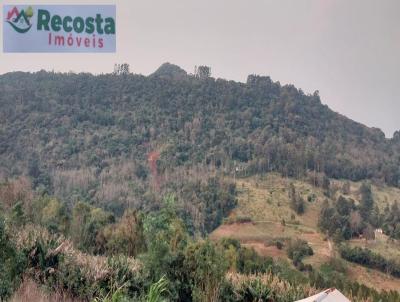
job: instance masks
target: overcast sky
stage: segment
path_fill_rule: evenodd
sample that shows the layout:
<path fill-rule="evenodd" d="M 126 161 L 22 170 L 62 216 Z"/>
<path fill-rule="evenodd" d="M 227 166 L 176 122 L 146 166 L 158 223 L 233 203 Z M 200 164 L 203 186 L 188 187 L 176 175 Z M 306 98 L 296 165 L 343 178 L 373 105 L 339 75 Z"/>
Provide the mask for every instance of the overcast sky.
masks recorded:
<path fill-rule="evenodd" d="M 134 0 L 94 1 L 40 0 L 28 0 L 0 1 L 6 4 L 66 4 L 70 3 L 87 4 L 117 4 L 117 52 L 113 54 L 0 54 L 0 74 L 12 71 L 36 71 L 42 69 L 60 71 L 86 71 L 96 73 L 111 72 L 115 62 L 128 62 L 133 72 L 148 75 L 164 62 L 175 63 L 189 72 L 193 71 L 195 65 L 208 65 L 212 67 L 213 76 L 245 82 L 248 73 L 267 75 L 283 84 L 291 83 L 309 93 L 319 90 L 323 102 L 334 110 L 366 125 L 381 128 L 390 138 L 394 131 L 400 129 L 400 0 L 394 0 L 198 0 Z M 2 21 L 0 33 L 2 39 Z"/>

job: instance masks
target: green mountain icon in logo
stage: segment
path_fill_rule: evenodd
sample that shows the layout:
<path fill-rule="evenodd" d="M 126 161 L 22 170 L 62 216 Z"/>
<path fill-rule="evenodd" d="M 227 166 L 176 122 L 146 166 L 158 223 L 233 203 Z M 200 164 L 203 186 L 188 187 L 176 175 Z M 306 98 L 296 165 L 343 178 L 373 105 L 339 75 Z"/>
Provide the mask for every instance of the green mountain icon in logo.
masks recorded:
<path fill-rule="evenodd" d="M 30 24 L 30 19 L 33 15 L 33 11 L 32 7 L 28 7 L 28 9 L 19 11 L 18 13 L 18 10 L 15 6 L 8 14 L 7 20 L 6 22 L 11 25 L 13 29 L 19 33 L 25 33 L 29 31 L 32 26 L 31 22 Z M 14 18 L 15 14 L 17 16 Z"/>

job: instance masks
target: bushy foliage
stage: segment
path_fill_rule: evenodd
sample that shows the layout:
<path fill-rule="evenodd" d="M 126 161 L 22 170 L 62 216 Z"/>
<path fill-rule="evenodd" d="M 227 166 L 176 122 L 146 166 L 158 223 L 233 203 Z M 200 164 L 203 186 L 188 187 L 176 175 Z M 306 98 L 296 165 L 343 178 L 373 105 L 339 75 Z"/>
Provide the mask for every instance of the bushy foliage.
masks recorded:
<path fill-rule="evenodd" d="M 79 249 L 92 253 L 99 253 L 99 248 L 97 241 L 98 237 L 103 228 L 111 223 L 113 223 L 115 219 L 113 215 L 99 208 L 96 208 L 82 202 L 78 202 L 74 207 L 72 212 L 71 229 L 71 237 Z"/>
<path fill-rule="evenodd" d="M 400 300 L 400 293 L 397 291 L 384 291 L 386 290 L 379 291 L 374 288 L 371 288 L 357 282 L 355 282 L 347 277 L 345 273 L 346 268 L 342 261 L 338 259 L 333 259 L 328 263 L 322 264 L 320 271 L 315 270 L 309 273 L 308 277 L 310 284 L 317 288 L 324 289 L 331 287 L 335 287 L 347 296 L 352 301 L 371 301 L 376 302 L 383 301 L 394 302 Z"/>
<path fill-rule="evenodd" d="M 365 182 L 363 182 L 360 188 L 361 199 L 359 209 L 360 207 L 360 212 L 361 216 L 365 221 L 369 221 L 370 219 L 371 213 L 374 206 L 374 201 L 373 199 L 371 185 Z"/>
<path fill-rule="evenodd" d="M 116 223 L 106 225 L 101 232 L 97 234 L 96 241 L 97 249 L 102 252 L 110 255 L 119 254 L 135 257 L 146 250 L 146 244 L 144 234 L 143 219 L 143 215 L 133 210 L 126 210 L 121 219 Z"/>
<path fill-rule="evenodd" d="M 308 244 L 306 241 L 299 239 L 295 239 L 297 240 L 290 240 L 288 245 L 286 249 L 288 257 L 293 261 L 293 264 L 301 270 L 306 269 L 310 270 L 312 268 L 308 267 L 305 267 L 302 262 L 303 258 L 307 256 L 310 256 L 314 254 L 313 250 Z"/>
<path fill-rule="evenodd" d="M 163 206 L 159 211 L 147 215 L 144 222 L 144 233 L 146 241 L 147 253 L 143 254 L 141 258 L 148 275 L 148 279 L 151 285 L 164 277 L 169 281 L 169 294 L 170 298 L 178 300 L 185 300 L 191 297 L 189 272 L 186 268 L 184 262 L 186 258 L 184 252 L 187 246 L 189 239 L 184 223 L 178 216 L 176 208 L 176 202 L 173 196 L 170 195 L 165 198 Z"/>
<path fill-rule="evenodd" d="M 220 292 L 220 288 L 225 276 L 227 268 L 223 254 L 214 244 L 209 241 L 199 241 L 188 246 L 188 247 L 185 253 L 185 267 L 189 274 L 191 282 L 192 296 L 194 302 L 209 302 L 218 301 Z"/>
<path fill-rule="evenodd" d="M 22 274 L 24 272 L 26 264 L 26 259 L 21 251 L 17 249 L 17 248 L 11 240 L 10 235 L 5 223 L 4 218 L 1 214 L 0 216 L 0 300 L 4 300 L 8 298 L 18 286 L 21 280 Z"/>
<path fill-rule="evenodd" d="M 232 301 L 236 302 L 247 301 L 268 302 L 272 301 L 281 302 L 290 302 L 307 297 L 318 292 L 317 290 L 309 285 L 305 284 L 292 284 L 280 278 L 276 275 L 269 273 L 270 274 L 248 275 L 228 275 L 228 279 L 232 285 L 224 288 L 222 292 L 223 294 L 223 301 Z"/>
<path fill-rule="evenodd" d="M 163 276 L 160 280 L 155 283 L 151 285 L 148 293 L 146 297 L 146 302 L 160 302 L 167 301 L 162 298 L 162 297 L 164 293 L 168 291 L 168 280 Z"/>
<path fill-rule="evenodd" d="M 193 241 L 184 230 L 184 226 L 177 214 L 173 200 L 170 196 L 161 210 L 150 215 L 144 225 L 146 240 L 155 252 L 149 250 L 143 256 L 143 265 L 136 260 L 122 256 L 104 257 L 85 254 L 73 248 L 70 242 L 45 228 L 32 225 L 28 223 L 19 231 L 18 236 L 12 236 L 6 241 L 9 245 L 15 243 L 13 249 L 21 252 L 22 262 L 14 262 L 19 271 L 15 278 L 17 287 L 19 278 L 23 272 L 36 282 L 55 292 L 59 291 L 80 299 L 102 301 L 145 301 L 151 297 L 159 299 L 164 298 L 181 301 L 216 301 L 217 297 L 224 301 L 292 301 L 303 298 L 314 293 L 318 288 L 322 289 L 334 285 L 350 297 L 361 302 L 373 296 L 373 301 L 398 301 L 398 292 L 378 292 L 362 285 L 348 281 L 340 265 L 322 266 L 321 271 L 312 271 L 306 276 L 292 269 L 289 264 L 275 262 L 271 259 L 258 256 L 253 250 L 242 247 L 237 240 L 225 239 L 217 244 L 207 241 Z M 163 295 L 156 294 L 154 286 L 159 281 L 158 274 L 165 274 L 164 280 L 168 280 L 168 291 L 163 291 Z M 293 256 L 298 252 L 302 254 L 310 254 L 308 247 L 303 243 L 291 246 Z M 267 275 L 251 276 L 251 272 L 268 272 Z M 5 241 L 1 240 L 1 251 L 9 251 L 4 246 Z M 13 289 L 7 286 L 8 293 L 2 292 L 3 296 L 9 295 Z M 227 268 L 232 272 L 225 278 Z M 247 275 L 239 275 L 233 271 L 243 272 Z M 316 285 L 314 289 L 310 284 Z"/>
<path fill-rule="evenodd" d="M 66 234 L 70 228 L 71 218 L 65 203 L 60 202 L 59 200 L 53 197 L 46 195 L 43 196 L 38 196 L 33 200 L 32 205 L 32 210 L 30 218 L 30 221 L 42 226 L 46 228 L 50 231 L 54 233 L 61 233 Z"/>
<path fill-rule="evenodd" d="M 360 234 L 365 227 L 367 223 L 361 219 L 359 212 L 355 206 L 353 201 L 340 196 L 332 207 L 326 199 L 321 208 L 318 224 L 319 228 L 323 231 L 329 236 L 334 238 L 336 242 L 340 242 L 342 240 L 349 240 L 352 236 Z"/>
<path fill-rule="evenodd" d="M 186 181 L 184 180 L 179 183 L 173 184 L 171 187 L 177 196 L 178 200 L 183 201 L 183 205 L 184 209 L 180 215 L 188 226 L 191 233 L 199 232 L 203 235 L 209 233 L 218 227 L 233 208 L 237 205 L 236 192 L 236 187 L 234 183 L 222 180 L 220 177 L 211 177 L 206 181 L 202 180 L 196 181 Z"/>
<path fill-rule="evenodd" d="M 265 257 L 258 255 L 254 249 L 242 246 L 238 240 L 229 238 L 222 238 L 218 244 L 222 247 L 230 271 L 237 272 L 245 274 L 264 273 L 271 269 L 273 265 L 273 260 L 269 257 Z"/>
<path fill-rule="evenodd" d="M 135 261 L 124 256 L 111 257 L 107 258 L 103 257 L 84 254 L 73 248 L 71 243 L 62 238 L 57 236 L 37 227 L 31 227 L 19 235 L 18 244 L 19 248 L 26 258 L 25 274 L 49 290 L 57 292 L 66 292 L 69 296 L 81 299 L 90 300 L 97 297 L 106 299 L 118 291 L 120 296 L 131 298 L 138 297 L 143 294 L 144 284 L 144 275 L 139 264 Z"/>
<path fill-rule="evenodd" d="M 303 214 L 305 210 L 305 203 L 303 198 L 296 192 L 295 187 L 293 183 L 291 183 L 289 189 L 289 193 L 290 205 L 293 210 L 298 214 Z"/>
<path fill-rule="evenodd" d="M 341 246 L 340 253 L 343 258 L 351 262 L 354 262 L 370 268 L 379 270 L 385 273 L 391 274 L 395 277 L 400 278 L 400 264 L 397 260 L 393 260 L 387 259 L 379 254 L 375 253 L 370 250 L 365 248 L 356 247 L 352 248 L 348 246 Z"/>
<path fill-rule="evenodd" d="M 240 296 L 242 301 L 247 301 L 264 302 L 271 301 L 275 300 L 273 298 L 272 289 L 258 278 L 254 279 L 246 280 L 245 282 L 239 290 L 238 292 L 238 296 Z"/>
<path fill-rule="evenodd" d="M 391 206 L 387 206 L 384 211 L 381 218 L 382 223 L 382 227 L 385 233 L 390 236 L 396 239 L 400 239 L 400 208 L 398 203 L 396 200 Z"/>

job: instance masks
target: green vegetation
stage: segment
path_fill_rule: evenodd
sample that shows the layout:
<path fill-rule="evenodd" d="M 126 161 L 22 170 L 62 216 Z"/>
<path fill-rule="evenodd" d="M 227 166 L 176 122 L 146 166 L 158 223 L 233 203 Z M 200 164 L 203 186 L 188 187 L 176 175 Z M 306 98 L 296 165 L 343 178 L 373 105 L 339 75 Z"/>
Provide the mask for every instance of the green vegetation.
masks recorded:
<path fill-rule="evenodd" d="M 0 300 L 9 299 L 22 283 L 30 280 L 46 293 L 59 293 L 77 301 L 184 301 L 205 302 L 228 301 L 266 301 L 287 302 L 306 297 L 328 287 L 336 287 L 354 301 L 399 301 L 399 292 L 389 290 L 397 286 L 396 279 L 386 290 L 369 287 L 351 278 L 356 263 L 399 277 L 397 264 L 368 250 L 343 247 L 340 254 L 348 263 L 335 256 L 339 242 L 356 238 L 373 239 L 375 228 L 380 228 L 393 241 L 400 238 L 400 212 L 396 197 L 399 193 L 400 136 L 387 140 L 381 131 L 368 128 L 335 113 L 321 103 L 318 92 L 308 95 L 291 85 L 283 86 L 267 77 L 251 75 L 245 84 L 212 78 L 209 66 L 199 66 L 193 76 L 173 64 L 165 64 L 149 77 L 131 74 L 127 64 L 116 65 L 114 74 L 99 75 L 45 72 L 29 73 L 12 73 L 0 76 L 1 129 L 0 138 Z"/>
<path fill-rule="evenodd" d="M 320 287 L 313 278 L 317 272 L 309 272 L 310 276 L 295 271 L 289 264 L 258 255 L 254 250 L 244 247 L 237 240 L 225 239 L 215 243 L 208 240 L 195 240 L 188 232 L 183 221 L 178 214 L 176 201 L 171 194 L 166 197 L 160 209 L 144 215 L 140 212 L 129 210 L 120 218 L 116 218 L 110 213 L 84 203 L 77 203 L 71 211 L 60 212 L 57 200 L 52 197 L 42 196 L 24 191 L 4 209 L 6 219 L 2 219 L 1 240 L 3 254 L 1 258 L 7 269 L 1 272 L 7 276 L 2 284 L 2 298 L 8 298 L 23 279 L 28 277 L 49 291 L 56 292 L 61 290 L 73 298 L 101 301 L 245 301 L 245 299 L 260 299 L 269 297 L 275 301 L 291 301 L 292 297 L 300 298 L 316 292 Z M 312 254 L 310 246 L 304 241 L 288 242 L 287 251 L 291 258 L 299 263 L 304 256 Z M 383 301 L 395 301 L 388 298 L 389 293 L 379 293 L 367 288 L 370 292 Z M 114 234 L 111 241 L 104 240 L 104 235 L 111 230 Z M 55 229 L 53 225 L 61 222 L 70 227 Z M 349 296 L 354 295 L 353 288 L 342 287 Z M 88 236 L 87 230 L 93 230 L 92 236 Z M 399 298 L 391 291 L 390 296 Z M 283 283 L 286 288 L 287 293 L 281 287 Z M 10 188 L 10 183 L 1 189 Z M 8 195 L 1 190 L 2 196 Z M 128 256 L 137 255 L 135 259 Z M 10 234 L 10 226 L 14 230 Z M 254 273 L 259 275 L 252 277 Z"/>
<path fill-rule="evenodd" d="M 392 237 L 400 240 L 400 209 L 399 205 L 396 200 L 395 204 L 394 202 L 391 207 L 387 206 L 384 210 L 384 212 L 381 218 L 382 223 L 382 227 L 386 234 L 387 234 Z"/>
<path fill-rule="evenodd" d="M 331 180 L 329 187 L 329 197 L 325 196 L 327 189 L 321 185 L 313 186 L 313 178 L 307 181 L 285 179 L 275 174 L 241 179 L 237 180 L 238 200 L 238 205 L 229 218 L 229 223 L 223 225 L 213 232 L 212 238 L 231 237 L 235 238 L 248 247 L 254 247 L 260 255 L 289 260 L 288 247 L 299 239 L 312 248 L 313 254 L 302 259 L 301 264 L 297 263 L 296 268 L 308 275 L 312 282 L 319 282 L 318 287 L 324 287 L 334 286 L 347 292 L 350 288 L 345 285 L 354 283 L 355 291 L 359 290 L 356 284 L 363 284 L 381 290 L 397 289 L 400 284 L 399 279 L 387 277 L 387 275 L 363 267 L 359 265 L 345 265 L 347 270 L 339 269 L 340 277 L 329 273 L 325 274 L 326 263 L 330 263 L 334 260 L 340 261 L 340 253 L 337 253 L 335 242 L 346 240 L 341 234 L 349 234 L 350 243 L 359 245 L 373 247 L 378 252 L 385 252 L 386 257 L 397 257 L 398 243 L 383 234 L 374 240 L 366 240 L 365 226 L 371 227 L 371 224 L 364 224 L 358 212 L 361 197 L 360 190 L 362 183 Z M 384 209 L 388 203 L 394 205 L 398 191 L 385 187 L 371 185 L 374 202 L 374 209 L 372 210 L 371 221 L 375 215 L 375 206 Z M 313 196 L 313 201 L 307 203 L 304 213 L 293 220 L 291 216 L 295 213 L 291 206 L 290 191 L 291 186 L 295 188 L 296 194 L 304 199 L 308 196 Z M 321 214 L 326 207 L 330 208 L 333 214 L 326 215 L 325 224 L 327 228 L 324 235 L 319 233 L 320 228 L 317 223 Z M 253 223 L 242 224 L 238 221 L 235 225 L 236 217 L 248 217 Z M 367 293 L 365 297 L 373 293 L 363 287 L 359 292 Z M 344 183 L 348 188 L 346 196 L 342 191 Z M 341 285 L 336 279 L 344 280 Z M 374 280 L 373 284 L 367 280 Z M 374 236 L 374 228 L 371 235 Z M 358 239 L 360 235 L 364 239 Z M 383 209 L 378 212 L 383 213 Z"/>
<path fill-rule="evenodd" d="M 367 239 L 375 239 L 374 228 L 382 228 L 386 234 L 395 239 L 399 239 L 400 216 L 400 212 L 397 201 L 394 201 L 390 207 L 388 203 L 382 212 L 375 203 L 373 196 L 371 185 L 363 182 L 359 189 L 360 199 L 358 206 L 352 199 L 348 199 L 340 195 L 334 204 L 330 206 L 328 200 L 325 201 L 321 209 L 319 220 L 319 228 L 331 236 L 338 242 L 342 240 L 348 240 L 353 237 L 361 235 Z"/>
<path fill-rule="evenodd" d="M 352 236 L 360 234 L 363 227 L 364 221 L 362 221 L 360 215 L 355 206 L 353 202 L 341 196 L 340 196 L 336 202 L 333 207 L 329 206 L 328 200 L 325 200 L 322 206 L 318 224 L 321 229 L 326 232 L 329 236 L 333 236 L 337 242 L 345 239 L 347 240 L 351 238 Z"/>
<path fill-rule="evenodd" d="M 399 141 L 386 139 L 381 131 L 363 126 L 335 113 L 321 103 L 318 93 L 308 95 L 291 85 L 283 86 L 267 77 L 251 75 L 245 84 L 208 77 L 192 77 L 167 66 L 149 77 L 131 74 L 119 75 L 62 74 L 44 72 L 32 73 L 10 73 L 0 77 L 0 101 L 4 115 L 0 135 L 0 162 L 4 176 L 31 175 L 34 185 L 70 203 L 78 197 L 106 205 L 125 207 L 130 204 L 146 205 L 150 194 L 144 194 L 149 188 L 151 182 L 158 182 L 162 191 L 172 177 L 171 170 L 193 168 L 199 165 L 222 169 L 231 173 L 238 167 L 237 175 L 248 175 L 275 171 L 291 177 L 302 177 L 309 171 L 325 174 L 329 177 L 356 180 L 376 178 L 396 187 L 399 183 L 399 159 L 395 156 L 399 151 Z M 135 170 L 136 166 L 144 164 L 151 151 L 159 152 L 160 156 L 156 163 L 158 172 L 169 175 L 169 179 L 153 176 L 146 179 L 133 173 L 117 176 L 118 167 Z M 24 82 L 24 87 L 15 86 L 15 82 Z"/>
<path fill-rule="evenodd" d="M 368 249 L 363 249 L 359 247 L 351 248 L 347 246 L 343 246 L 340 250 L 341 256 L 345 259 L 349 261 L 361 264 L 370 268 L 377 269 L 381 271 L 392 275 L 400 279 L 400 263 L 395 260 L 389 260 L 378 254 L 374 253 Z"/>
<path fill-rule="evenodd" d="M 6 230 L 6 226 L 5 224 L 4 217 L 0 217 L 0 284 L 0 298 L 3 299 L 9 297 L 19 284 L 18 280 L 20 277 L 26 264 L 26 259 L 24 259 L 23 254 L 19 252 L 14 243 L 10 239 L 9 231 Z"/>
<path fill-rule="evenodd" d="M 307 256 L 312 256 L 314 253 L 312 249 L 305 240 L 294 240 L 290 241 L 287 250 L 288 257 L 292 260 L 294 265 L 301 270 L 312 270 L 312 266 L 305 266 L 302 262 L 303 258 Z"/>
<path fill-rule="evenodd" d="M 305 203 L 302 197 L 298 194 L 297 194 L 294 186 L 293 183 L 291 183 L 289 189 L 289 195 L 291 208 L 298 214 L 303 214 L 305 210 Z"/>
<path fill-rule="evenodd" d="M 151 285 L 147 296 L 146 298 L 146 302 L 160 302 L 165 301 L 162 297 L 163 294 L 167 292 L 168 286 L 168 280 L 163 276 L 160 280 L 155 283 Z"/>

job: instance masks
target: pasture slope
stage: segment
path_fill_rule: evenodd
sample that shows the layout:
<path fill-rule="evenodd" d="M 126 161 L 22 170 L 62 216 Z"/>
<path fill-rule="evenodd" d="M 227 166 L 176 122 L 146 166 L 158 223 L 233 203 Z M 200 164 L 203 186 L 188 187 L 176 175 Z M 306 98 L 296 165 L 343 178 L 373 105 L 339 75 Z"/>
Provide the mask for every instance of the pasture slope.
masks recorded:
<path fill-rule="evenodd" d="M 236 183 L 238 191 L 238 205 L 232 212 L 226 221 L 210 235 L 213 240 L 228 237 L 237 239 L 245 246 L 254 248 L 256 252 L 261 255 L 289 261 L 284 249 L 278 249 L 274 241 L 299 238 L 308 242 L 313 249 L 314 255 L 306 258 L 304 262 L 318 267 L 327 262 L 333 257 L 340 257 L 333 242 L 320 232 L 317 225 L 322 203 L 326 198 L 334 202 L 340 194 L 353 199 L 357 205 L 360 196 L 359 189 L 362 183 L 356 182 L 350 182 L 350 191 L 345 195 L 341 190 L 345 181 L 331 180 L 331 197 L 326 197 L 322 188 L 315 187 L 307 182 L 282 177 L 277 174 L 271 173 L 264 176 L 260 176 L 236 179 Z M 381 290 L 398 290 L 400 286 L 400 280 L 379 272 L 346 261 L 347 275 L 353 280 Z M 387 257 L 400 258 L 400 243 L 389 239 L 384 234 L 372 241 L 367 241 L 363 239 L 353 239 L 348 242 L 352 245 L 366 247 Z M 372 187 L 375 203 L 381 208 L 400 198 L 400 189 L 391 187 L 373 185 Z M 303 198 L 306 204 L 304 214 L 298 215 L 291 209 L 288 191 L 290 183 L 294 184 L 296 190 Z"/>

